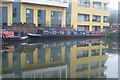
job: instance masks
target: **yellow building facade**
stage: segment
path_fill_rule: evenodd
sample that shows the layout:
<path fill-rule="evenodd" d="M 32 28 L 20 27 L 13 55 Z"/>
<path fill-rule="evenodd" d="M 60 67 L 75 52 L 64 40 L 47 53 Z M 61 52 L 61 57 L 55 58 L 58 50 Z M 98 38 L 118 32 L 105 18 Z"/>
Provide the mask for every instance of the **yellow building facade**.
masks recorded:
<path fill-rule="evenodd" d="M 66 24 L 65 19 L 66 21 L 66 8 L 57 7 L 51 6 L 38 5 L 34 4 L 21 4 L 21 21 L 22 23 L 26 22 L 26 10 L 27 8 L 35 10 L 34 11 L 33 15 L 34 13 L 33 23 L 37 25 L 35 26 L 38 26 L 38 10 L 46 10 L 46 26 L 51 26 L 51 12 L 53 11 L 57 11 L 62 12 L 62 24 L 61 22 L 62 27 L 66 27 L 64 25 Z"/>
<path fill-rule="evenodd" d="M 71 59 L 70 64 L 70 78 L 106 78 L 106 76 L 104 74 L 104 70 L 105 70 L 108 68 L 105 66 L 104 65 L 108 58 L 108 57 L 109 56 L 104 54 L 104 50 L 108 48 L 108 45 L 103 45 L 101 40 L 98 45 L 94 45 L 91 43 L 87 45 L 79 46 L 80 45 L 75 45 L 70 49 L 71 51 L 70 56 L 71 54 L 70 59 Z M 94 53 L 94 51 L 98 51 L 96 52 L 95 53 L 97 53 L 98 54 L 94 54 Z"/>
<path fill-rule="evenodd" d="M 109 15 L 109 11 L 107 9 L 107 5 L 109 4 L 109 0 L 72 0 L 70 4 L 71 8 L 71 15 L 70 13 L 71 17 L 71 20 L 70 25 L 73 25 L 71 26 L 79 30 L 92 31 L 101 31 L 99 30 L 109 26 L 109 24 L 107 20 L 107 18 Z M 97 27 L 99 28 L 96 28 Z"/>
<path fill-rule="evenodd" d="M 54 0 L 48 1 L 50 0 L 40 1 L 37 2 L 37 0 L 33 1 L 30 0 L 26 1 L 24 0 L 20 2 L 16 2 L 13 0 L 9 0 L 5 2 L 1 2 L 0 7 L 2 7 L 6 8 L 6 12 L 4 12 L 5 10 L 3 9 L 2 14 L 6 14 L 7 15 L 3 15 L 2 20 L 2 24 L 0 25 L 4 25 L 11 26 L 15 23 L 23 23 L 21 24 L 28 23 L 33 23 L 37 26 L 48 27 L 54 26 L 52 27 L 72 27 L 80 31 L 102 31 L 103 28 L 109 27 L 108 19 L 109 15 L 109 11 L 107 9 L 107 5 L 109 4 L 109 0 L 70 0 L 69 5 L 67 0 L 59 0 L 61 1 Z"/>
<path fill-rule="evenodd" d="M 56 26 L 65 27 L 66 23 L 66 7 L 68 7 L 67 2 L 63 1 L 64 0 L 59 1 L 55 0 L 57 1 L 51 1 L 53 0 L 49 1 L 50 0 L 41 1 L 37 2 L 37 0 L 36 1 L 32 1 L 30 0 L 27 2 L 24 0 L 20 2 L 16 2 L 13 0 L 10 0 L 1 2 L 0 6 L 2 10 L 1 11 L 3 15 L 2 20 L 2 24 L 0 25 L 11 26 L 16 23 L 23 23 L 21 24 L 28 23 L 33 23 L 37 26 L 41 26 L 43 27 L 50 26 L 48 27 L 52 26 Z M 7 15 L 4 15 L 5 14 Z"/>

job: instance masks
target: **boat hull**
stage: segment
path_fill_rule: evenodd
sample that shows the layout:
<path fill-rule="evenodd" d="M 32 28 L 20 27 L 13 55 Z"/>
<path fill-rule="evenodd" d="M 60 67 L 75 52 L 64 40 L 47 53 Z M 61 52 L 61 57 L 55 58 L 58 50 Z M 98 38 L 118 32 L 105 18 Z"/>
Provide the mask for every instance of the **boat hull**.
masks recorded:
<path fill-rule="evenodd" d="M 31 39 L 57 39 L 55 38 L 60 39 L 64 38 L 62 39 L 67 38 L 71 38 L 69 39 L 76 38 L 93 38 L 97 37 L 101 38 L 103 36 L 86 36 L 84 35 L 85 36 L 72 35 L 67 36 L 69 35 L 64 36 L 66 35 L 52 35 L 40 36 L 36 36 L 28 35 L 28 38 Z"/>
<path fill-rule="evenodd" d="M 27 40 L 27 38 L 21 37 L 14 37 L 10 38 L 2 38 L 2 41 L 6 41 L 4 42 L 10 41 L 14 42 L 15 41 L 22 41 Z"/>

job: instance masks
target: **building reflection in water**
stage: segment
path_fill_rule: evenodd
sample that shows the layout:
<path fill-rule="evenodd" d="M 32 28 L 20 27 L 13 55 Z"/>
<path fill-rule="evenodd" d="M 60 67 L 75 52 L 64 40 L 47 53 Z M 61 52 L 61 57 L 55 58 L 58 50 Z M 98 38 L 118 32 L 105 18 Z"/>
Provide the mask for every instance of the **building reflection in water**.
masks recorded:
<path fill-rule="evenodd" d="M 9 51 L 9 48 L 8 49 L 9 52 L 2 55 L 2 77 L 5 78 L 104 78 L 106 77 L 104 73 L 107 67 L 105 65 L 106 62 L 108 57 L 105 53 L 106 53 L 106 49 L 108 48 L 108 45 L 105 45 L 102 41 L 98 39 L 99 40 L 90 40 L 66 41 L 59 41 L 51 43 L 45 43 L 41 44 L 37 43 L 28 44 L 15 47 L 15 49 L 11 51 Z"/>

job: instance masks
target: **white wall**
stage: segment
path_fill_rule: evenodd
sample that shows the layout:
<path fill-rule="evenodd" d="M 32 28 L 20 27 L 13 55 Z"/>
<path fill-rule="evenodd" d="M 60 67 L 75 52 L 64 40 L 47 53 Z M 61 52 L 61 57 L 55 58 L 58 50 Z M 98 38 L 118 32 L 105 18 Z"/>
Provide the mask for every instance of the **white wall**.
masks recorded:
<path fill-rule="evenodd" d="M 70 0 L 0 0 L 1 1 L 5 1 L 10 2 L 8 1 L 13 2 L 21 2 L 28 3 L 39 4 L 53 6 L 64 7 L 68 7 L 68 1 Z M 67 2 L 67 3 L 66 4 L 66 2 Z"/>
<path fill-rule="evenodd" d="M 66 1 L 66 0 L 21 0 L 21 2 L 25 2 L 25 3 L 42 4 L 42 5 L 58 6 L 58 7 L 68 7 L 68 2 L 66 3 L 64 1 Z M 67 1 L 68 1 L 68 0 Z"/>

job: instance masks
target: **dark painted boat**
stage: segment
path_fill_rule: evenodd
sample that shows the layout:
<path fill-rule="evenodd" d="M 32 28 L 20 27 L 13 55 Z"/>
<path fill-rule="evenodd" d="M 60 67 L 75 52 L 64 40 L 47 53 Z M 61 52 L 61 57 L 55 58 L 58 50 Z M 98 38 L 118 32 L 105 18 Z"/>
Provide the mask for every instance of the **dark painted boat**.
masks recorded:
<path fill-rule="evenodd" d="M 29 39 L 48 39 L 61 38 L 82 38 L 95 37 L 101 37 L 101 32 L 95 31 L 86 31 L 88 32 L 84 31 L 68 31 L 62 30 L 50 29 L 44 30 L 38 29 L 37 33 L 35 34 L 31 33 L 27 33 L 29 34 L 27 35 Z"/>
<path fill-rule="evenodd" d="M 0 37 L 2 40 L 3 41 L 22 41 L 27 39 L 27 36 L 20 36 L 20 34 L 19 33 L 9 29 L 0 29 Z"/>

